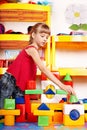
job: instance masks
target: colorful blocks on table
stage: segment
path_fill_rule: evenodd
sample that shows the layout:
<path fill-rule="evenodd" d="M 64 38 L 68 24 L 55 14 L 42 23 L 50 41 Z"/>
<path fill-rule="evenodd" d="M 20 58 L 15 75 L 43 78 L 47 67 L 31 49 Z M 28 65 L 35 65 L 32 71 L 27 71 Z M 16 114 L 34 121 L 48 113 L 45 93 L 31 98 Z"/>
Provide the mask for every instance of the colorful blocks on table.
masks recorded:
<path fill-rule="evenodd" d="M 20 110 L 16 109 L 17 110 L 7 110 L 1 109 L 0 111 L 0 115 L 4 115 L 4 124 L 8 126 L 13 126 L 15 123 L 15 116 L 20 115 Z"/>
<path fill-rule="evenodd" d="M 42 94 L 43 92 L 44 91 L 40 89 L 36 89 L 34 90 L 25 90 L 25 94 Z"/>

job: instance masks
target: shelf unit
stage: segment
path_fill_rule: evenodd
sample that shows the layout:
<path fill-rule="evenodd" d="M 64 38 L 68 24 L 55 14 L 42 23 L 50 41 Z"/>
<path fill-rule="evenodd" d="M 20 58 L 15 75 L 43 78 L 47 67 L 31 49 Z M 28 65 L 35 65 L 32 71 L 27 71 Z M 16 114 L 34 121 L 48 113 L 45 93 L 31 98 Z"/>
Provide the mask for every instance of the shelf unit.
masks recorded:
<path fill-rule="evenodd" d="M 51 70 L 54 71 L 58 71 L 60 74 L 60 76 L 65 76 L 66 74 L 67 73 L 68 73 L 72 76 L 87 76 L 87 68 L 78 68 L 80 67 L 76 68 L 57 68 L 55 64 L 55 58 L 56 48 L 63 50 L 67 50 L 65 49 L 72 50 L 87 50 L 87 36 L 82 36 L 78 35 L 80 36 L 74 35 L 73 36 L 67 35 L 62 35 L 60 36 L 52 36 L 52 45 L 51 49 L 52 47 L 51 53 L 52 51 L 51 58 L 52 56 L 51 61 Z"/>
<path fill-rule="evenodd" d="M 44 22 L 50 26 L 50 14 L 51 10 L 50 6 L 46 6 L 34 4 L 30 4 L 16 3 L 4 3 L 6 4 L 1 4 L 0 7 L 0 21 L 3 22 L 16 22 L 14 21 L 19 22 Z M 29 35 L 25 34 L 0 34 L 0 49 L 21 49 L 27 46 L 28 44 L 29 39 Z M 49 65 L 50 65 L 50 40 L 49 38 L 47 45 L 45 49 L 45 54 L 46 64 Z M 1 72 L 4 72 L 4 69 L 3 71 L 1 67 Z"/>

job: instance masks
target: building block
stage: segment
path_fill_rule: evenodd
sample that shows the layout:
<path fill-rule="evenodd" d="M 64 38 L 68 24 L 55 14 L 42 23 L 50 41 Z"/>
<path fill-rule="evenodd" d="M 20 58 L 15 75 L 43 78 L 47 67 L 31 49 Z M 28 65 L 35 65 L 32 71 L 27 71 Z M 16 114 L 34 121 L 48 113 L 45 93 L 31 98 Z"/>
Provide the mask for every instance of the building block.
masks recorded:
<path fill-rule="evenodd" d="M 45 74 L 41 73 L 41 80 L 47 80 L 47 76 Z"/>
<path fill-rule="evenodd" d="M 74 104 L 78 103 L 79 105 L 79 101 L 77 97 L 75 96 L 77 95 L 73 95 L 71 94 L 69 99 L 68 102 L 71 103 L 76 103 Z"/>
<path fill-rule="evenodd" d="M 63 124 L 66 126 L 84 126 L 85 120 L 84 115 L 81 115 L 79 119 L 77 120 L 71 120 L 69 116 L 68 115 L 64 115 L 63 118 Z"/>
<path fill-rule="evenodd" d="M 87 111 L 87 104 L 83 104 L 84 106 L 84 110 Z"/>
<path fill-rule="evenodd" d="M 5 99 L 4 102 L 4 109 L 15 109 L 15 99 Z"/>
<path fill-rule="evenodd" d="M 65 95 L 60 95 L 56 94 L 51 97 L 49 97 L 50 95 L 49 96 L 45 94 L 41 94 L 41 103 L 44 103 L 42 102 L 47 103 L 59 103 L 59 102 L 62 98 L 63 97 L 65 96 L 66 97 Z"/>
<path fill-rule="evenodd" d="M 34 110 L 34 115 L 42 116 L 40 115 L 49 116 L 53 116 L 54 115 L 54 111 L 52 110 Z"/>
<path fill-rule="evenodd" d="M 4 121 L 4 125 L 9 126 L 14 126 L 15 124 L 15 116 L 11 115 L 7 116 L 9 115 L 6 115 Z"/>
<path fill-rule="evenodd" d="M 31 113 L 31 107 L 30 96 L 26 94 L 25 95 L 25 109 L 26 113 Z"/>
<path fill-rule="evenodd" d="M 50 110 L 48 106 L 44 103 L 42 103 L 38 108 L 38 110 Z"/>
<path fill-rule="evenodd" d="M 20 110 L 19 109 L 11 110 L 7 110 L 1 109 L 0 111 L 0 115 L 4 115 L 4 124 L 8 126 L 13 126 L 15 123 L 15 116 L 21 115 L 20 114 Z"/>
<path fill-rule="evenodd" d="M 32 89 L 36 89 L 36 81 L 32 80 L 29 80 L 27 83 L 26 89 L 30 89 L 28 90 Z"/>
<path fill-rule="evenodd" d="M 72 81 L 72 79 L 69 73 L 67 73 L 64 78 L 63 80 L 66 81 Z"/>
<path fill-rule="evenodd" d="M 71 126 L 79 126 L 84 125 L 85 120 L 84 119 L 84 105 L 80 104 L 64 104 L 63 117 L 63 121 L 64 125 Z"/>
<path fill-rule="evenodd" d="M 44 93 L 47 94 L 53 94 L 54 96 L 55 92 L 54 92 L 50 89 L 49 89 Z"/>
<path fill-rule="evenodd" d="M 18 104 L 24 104 L 25 102 L 25 101 L 24 97 L 16 97 L 15 99 L 15 103 Z"/>
<path fill-rule="evenodd" d="M 5 115 L 3 116 L 8 115 L 20 115 L 20 110 L 19 109 L 11 110 L 0 109 L 0 115 Z"/>
<path fill-rule="evenodd" d="M 84 118 L 85 122 L 87 122 L 87 113 L 85 113 Z"/>
<path fill-rule="evenodd" d="M 16 117 L 16 122 L 25 122 L 26 121 L 25 116 L 25 104 L 16 104 L 16 109 L 20 109 L 20 113 L 22 113 L 20 115 Z"/>
<path fill-rule="evenodd" d="M 49 106 L 50 109 L 55 111 L 56 110 L 61 110 L 59 111 L 63 110 L 64 103 L 50 103 Z"/>
<path fill-rule="evenodd" d="M 45 81 L 41 81 L 41 86 L 43 90 L 45 90 L 47 86 L 52 85 L 50 86 L 54 86 L 55 90 L 59 88 L 56 84 L 49 80 L 43 80 Z"/>
<path fill-rule="evenodd" d="M 36 81 L 35 80 L 31 80 L 27 82 L 26 89 L 29 90 L 36 90 Z M 34 100 L 35 99 L 39 99 L 40 97 L 40 95 L 31 94 L 30 97 L 30 99 Z"/>
<path fill-rule="evenodd" d="M 25 90 L 25 94 L 42 94 L 43 92 L 44 91 L 40 89 L 36 89 L 34 90 Z"/>
<path fill-rule="evenodd" d="M 38 120 L 38 116 L 37 116 L 32 113 L 26 113 L 26 121 L 29 122 L 37 122 Z"/>
<path fill-rule="evenodd" d="M 69 94 L 65 91 L 60 89 L 57 89 L 56 92 L 56 94 L 62 95 L 66 95 Z"/>
<path fill-rule="evenodd" d="M 39 107 L 41 103 L 39 102 L 31 102 L 31 113 L 35 112 L 33 111 L 37 109 L 39 108 L 37 107 Z"/>
<path fill-rule="evenodd" d="M 58 110 L 57 110 L 53 112 L 55 113 L 54 114 L 53 119 L 52 118 L 54 125 L 55 123 L 58 124 L 63 124 L 63 112 Z"/>
<path fill-rule="evenodd" d="M 47 116 L 38 116 L 38 126 L 49 126 L 49 117 Z"/>

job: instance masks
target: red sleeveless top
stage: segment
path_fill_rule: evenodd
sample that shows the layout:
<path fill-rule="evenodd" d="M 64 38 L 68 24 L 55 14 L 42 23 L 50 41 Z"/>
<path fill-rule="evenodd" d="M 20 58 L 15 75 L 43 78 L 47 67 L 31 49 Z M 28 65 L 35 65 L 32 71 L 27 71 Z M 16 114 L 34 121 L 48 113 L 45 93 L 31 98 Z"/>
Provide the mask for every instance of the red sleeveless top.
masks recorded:
<path fill-rule="evenodd" d="M 29 46 L 27 47 L 21 51 L 17 57 L 9 67 L 8 66 L 7 72 L 10 73 L 15 77 L 16 81 L 16 85 L 23 91 L 26 89 L 26 85 L 29 80 L 36 80 L 36 71 L 37 71 L 35 62 L 33 61 L 32 57 L 27 54 L 25 50 L 26 48 L 33 47 L 36 49 L 34 46 Z"/>

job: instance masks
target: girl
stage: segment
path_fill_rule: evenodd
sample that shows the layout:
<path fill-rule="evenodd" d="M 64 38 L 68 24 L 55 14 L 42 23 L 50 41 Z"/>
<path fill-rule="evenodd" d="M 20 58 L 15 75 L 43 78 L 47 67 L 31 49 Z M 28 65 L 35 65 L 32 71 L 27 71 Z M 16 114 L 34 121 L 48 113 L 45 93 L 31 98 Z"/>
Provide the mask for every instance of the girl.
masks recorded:
<path fill-rule="evenodd" d="M 12 96 L 14 98 L 18 96 L 23 96 L 24 94 L 25 88 L 26 90 L 26 85 L 27 81 L 31 80 L 35 80 L 36 78 L 36 68 L 38 65 L 38 67 L 41 71 L 42 72 L 53 82 L 61 88 L 59 89 L 62 89 L 68 92 L 69 93 L 75 94 L 75 93 L 72 87 L 68 85 L 65 85 L 52 74 L 42 62 L 42 60 L 40 58 L 38 51 L 41 47 L 44 47 L 47 42 L 48 38 L 50 35 L 50 30 L 48 26 L 46 24 L 42 23 L 36 23 L 32 28 L 30 34 L 30 38 L 29 45 L 25 48 L 24 48 L 13 62 L 8 68 L 6 72 L 2 77 L 0 80 L 0 108 L 3 108 L 3 103 L 5 98 L 10 98 Z"/>

